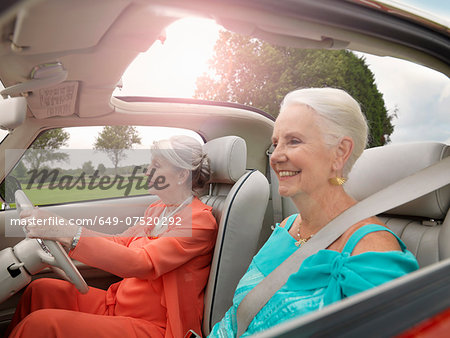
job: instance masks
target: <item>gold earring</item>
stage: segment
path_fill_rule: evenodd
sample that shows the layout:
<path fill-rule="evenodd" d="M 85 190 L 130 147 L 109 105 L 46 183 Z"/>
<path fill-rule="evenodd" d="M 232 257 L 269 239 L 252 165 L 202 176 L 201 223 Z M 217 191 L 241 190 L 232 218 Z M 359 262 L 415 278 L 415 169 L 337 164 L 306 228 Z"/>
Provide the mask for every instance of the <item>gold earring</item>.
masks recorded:
<path fill-rule="evenodd" d="M 334 177 L 329 179 L 330 184 L 336 186 L 340 186 L 344 184 L 347 180 L 346 178 L 342 177 Z"/>

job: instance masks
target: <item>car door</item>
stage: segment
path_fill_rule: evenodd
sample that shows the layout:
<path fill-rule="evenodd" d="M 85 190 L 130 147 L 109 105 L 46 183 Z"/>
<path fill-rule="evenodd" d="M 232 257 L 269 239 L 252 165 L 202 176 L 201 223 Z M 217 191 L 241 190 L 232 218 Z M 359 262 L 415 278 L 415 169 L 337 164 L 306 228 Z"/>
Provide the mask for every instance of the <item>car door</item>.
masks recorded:
<path fill-rule="evenodd" d="M 154 179 L 145 173 L 151 158 L 149 149 L 152 141 L 158 138 L 165 138 L 172 134 L 187 133 L 199 138 L 197 134 L 180 129 L 167 128 L 137 127 L 136 131 L 142 136 L 142 144 L 138 145 L 139 149 L 123 149 L 121 160 L 114 165 L 106 150 L 94 150 L 94 144 L 105 128 L 101 126 L 57 129 L 50 129 L 40 134 L 25 152 L 19 149 L 6 149 L 4 158 L 20 158 L 1 185 L 1 194 L 4 201 L 0 216 L 0 231 L 5 235 L 0 238 L 0 250 L 13 246 L 25 238 L 20 224 L 13 195 L 17 189 L 23 190 L 32 203 L 43 209 L 54 213 L 77 225 L 84 226 L 109 235 L 119 234 L 140 221 L 147 207 L 159 198 L 155 195 L 149 195 L 147 191 L 149 182 Z M 79 262 L 75 263 L 89 286 L 104 288 L 121 279 L 105 271 L 87 266 Z M 0 323 L 8 323 L 22 292 L 18 292 L 0 305 Z M 46 268 L 32 278 L 59 278 L 51 269 Z M 65 135 L 66 141 L 57 143 L 60 138 Z M 153 135 L 149 140 L 148 135 Z"/>

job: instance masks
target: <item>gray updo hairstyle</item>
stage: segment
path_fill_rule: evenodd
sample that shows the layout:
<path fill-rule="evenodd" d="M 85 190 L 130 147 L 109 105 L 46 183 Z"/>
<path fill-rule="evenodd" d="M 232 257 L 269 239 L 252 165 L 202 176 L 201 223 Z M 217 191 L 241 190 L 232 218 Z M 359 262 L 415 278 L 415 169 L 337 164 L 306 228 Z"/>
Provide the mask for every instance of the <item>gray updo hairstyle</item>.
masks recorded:
<path fill-rule="evenodd" d="M 361 110 L 360 106 L 357 101 L 344 90 L 333 88 L 307 88 L 293 91 L 287 94 L 283 100 L 280 110 L 281 112 L 289 106 L 299 104 L 308 106 L 316 112 L 318 117 L 317 122 L 319 126 L 323 129 L 323 135 L 325 143 L 331 146 L 337 145 L 344 135 L 352 138 L 354 145 L 352 153 L 343 168 L 343 176 L 347 177 L 351 169 L 358 158 L 366 148 L 368 136 L 368 128 L 366 119 Z"/>
<path fill-rule="evenodd" d="M 211 177 L 211 172 L 209 159 L 204 151 L 202 146 L 199 141 L 192 137 L 184 135 L 177 135 L 165 140 L 155 141 L 151 147 L 153 154 L 161 156 L 170 162 L 175 167 L 182 169 L 186 169 L 191 171 L 192 183 L 192 189 L 194 193 L 202 189 L 209 181 Z"/>

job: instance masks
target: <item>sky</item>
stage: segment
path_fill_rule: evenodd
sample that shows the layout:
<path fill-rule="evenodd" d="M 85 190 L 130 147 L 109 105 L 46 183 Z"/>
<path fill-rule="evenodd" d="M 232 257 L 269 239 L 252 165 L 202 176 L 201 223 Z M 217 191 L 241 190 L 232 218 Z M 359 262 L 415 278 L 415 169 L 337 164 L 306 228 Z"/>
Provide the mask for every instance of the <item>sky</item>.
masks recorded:
<path fill-rule="evenodd" d="M 419 8 L 422 13 L 430 14 L 426 18 L 434 18 L 441 23 L 445 23 L 447 27 L 449 26 L 450 16 L 450 2 L 447 0 L 379 0 L 386 2 L 398 5 L 399 9 L 402 4 L 408 10 Z"/>
<path fill-rule="evenodd" d="M 140 54 L 128 68 L 122 78 L 123 90 L 116 90 L 115 95 L 145 95 L 159 97 L 173 97 L 190 98 L 194 95 L 195 82 L 198 76 L 208 71 L 208 60 L 212 57 L 214 45 L 219 35 L 221 27 L 212 20 L 193 18 L 189 18 L 175 22 L 166 29 L 167 38 L 164 43 L 157 41 L 144 53 Z"/>
<path fill-rule="evenodd" d="M 367 64 L 374 74 L 378 89 L 383 95 L 386 107 L 392 113 L 397 106 L 398 111 L 397 118 L 393 118 L 394 131 L 391 137 L 392 143 L 407 142 L 415 140 L 446 141 L 450 142 L 450 80 L 444 75 L 436 71 L 409 62 L 388 57 L 378 57 L 371 55 L 364 55 Z"/>

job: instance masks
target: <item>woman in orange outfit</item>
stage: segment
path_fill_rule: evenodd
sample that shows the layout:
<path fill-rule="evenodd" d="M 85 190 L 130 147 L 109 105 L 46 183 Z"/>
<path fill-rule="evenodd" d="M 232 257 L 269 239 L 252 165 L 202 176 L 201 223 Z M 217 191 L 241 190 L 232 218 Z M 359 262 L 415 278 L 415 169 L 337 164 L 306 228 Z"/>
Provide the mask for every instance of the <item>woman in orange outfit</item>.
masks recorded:
<path fill-rule="evenodd" d="M 152 148 L 152 161 L 146 173 L 152 177 L 165 177 L 164 189 L 156 190 L 154 182 L 149 182 L 150 193 L 157 194 L 161 200 L 149 206 L 142 223 L 129 229 L 119 237 L 107 237 L 91 230 L 65 225 L 64 233 L 71 232 L 72 236 L 62 237 L 48 229 L 35 225 L 28 227 L 28 236 L 57 240 L 64 246 L 70 249 L 69 256 L 88 265 L 102 269 L 123 278 L 120 282 L 111 285 L 107 291 L 91 287 L 87 294 L 80 294 L 73 285 L 65 281 L 53 279 L 42 279 L 32 282 L 25 291 L 8 330 L 10 337 L 173 337 L 183 337 L 190 328 L 200 333 L 203 310 L 203 296 L 209 273 L 217 226 L 210 207 L 202 203 L 192 192 L 204 186 L 210 177 L 209 162 L 199 142 L 187 136 L 179 136 L 156 142 Z M 55 215 L 35 208 L 31 213 L 23 215 L 44 218 Z"/>

